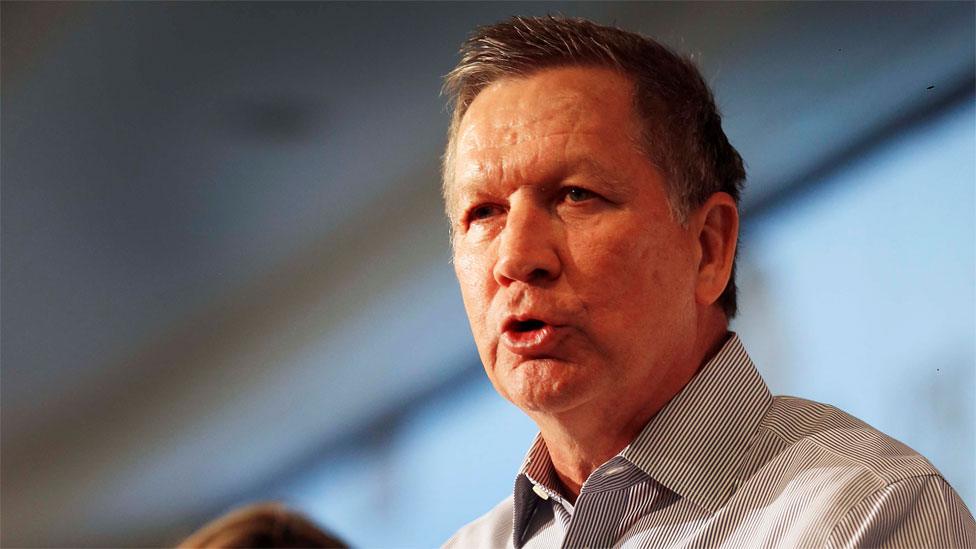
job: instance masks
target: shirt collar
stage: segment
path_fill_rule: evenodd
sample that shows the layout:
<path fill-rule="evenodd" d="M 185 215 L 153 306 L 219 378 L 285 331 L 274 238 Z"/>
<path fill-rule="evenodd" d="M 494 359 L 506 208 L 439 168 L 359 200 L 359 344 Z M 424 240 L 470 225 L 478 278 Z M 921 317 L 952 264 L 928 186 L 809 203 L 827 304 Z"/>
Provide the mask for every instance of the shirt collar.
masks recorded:
<path fill-rule="evenodd" d="M 514 489 L 513 506 L 513 546 L 517 549 L 521 549 L 523 545 L 523 537 L 537 505 L 543 500 L 559 497 L 554 482 L 555 472 L 546 445 L 540 434 L 536 436 L 535 440 L 525 458 L 517 476 Z"/>
<path fill-rule="evenodd" d="M 772 397 L 737 335 L 733 333 L 720 350 L 672 400 L 657 413 L 622 454 L 658 482 L 711 513 L 716 512 L 728 500 L 735 488 L 737 472 L 748 452 L 755 434 L 772 401 Z"/>
<path fill-rule="evenodd" d="M 719 351 L 673 399 L 653 417 L 636 438 L 620 454 L 656 481 L 711 513 L 716 512 L 730 497 L 735 487 L 736 473 L 747 453 L 753 436 L 772 401 L 772 397 L 737 335 L 733 333 Z M 521 535 L 543 490 L 547 498 L 563 501 L 556 490 L 555 473 L 545 442 L 539 434 L 524 459 L 516 482 L 514 527 L 515 547 L 521 547 Z"/>

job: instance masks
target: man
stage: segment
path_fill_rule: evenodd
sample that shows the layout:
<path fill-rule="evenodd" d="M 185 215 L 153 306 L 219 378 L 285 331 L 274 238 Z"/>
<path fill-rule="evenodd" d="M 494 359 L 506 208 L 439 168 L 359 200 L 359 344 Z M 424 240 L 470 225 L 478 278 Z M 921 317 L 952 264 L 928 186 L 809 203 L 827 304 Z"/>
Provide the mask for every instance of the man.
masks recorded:
<path fill-rule="evenodd" d="M 541 432 L 518 474 L 513 495 L 449 540 L 448 547 L 608 547 L 727 547 L 976 546 L 976 523 L 958 496 L 924 457 L 835 408 L 795 398 L 772 397 L 728 323 L 737 310 L 733 276 L 738 227 L 737 199 L 745 176 L 740 157 L 725 137 L 710 91 L 693 65 L 652 40 L 585 21 L 551 18 L 520 18 L 478 30 L 462 47 L 462 59 L 445 84 L 455 103 L 444 165 L 444 190 L 457 276 L 479 353 L 495 389 L 535 420 Z"/>

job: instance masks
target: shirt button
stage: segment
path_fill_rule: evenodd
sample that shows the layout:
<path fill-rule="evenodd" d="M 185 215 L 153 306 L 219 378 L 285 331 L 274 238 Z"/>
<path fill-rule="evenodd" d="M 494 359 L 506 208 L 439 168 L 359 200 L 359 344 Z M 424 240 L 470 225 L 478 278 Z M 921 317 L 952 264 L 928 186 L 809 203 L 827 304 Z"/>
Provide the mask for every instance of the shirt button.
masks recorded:
<path fill-rule="evenodd" d="M 533 484 L 533 490 L 541 499 L 545 500 L 549 500 L 549 495 L 542 486 L 538 484 Z"/>

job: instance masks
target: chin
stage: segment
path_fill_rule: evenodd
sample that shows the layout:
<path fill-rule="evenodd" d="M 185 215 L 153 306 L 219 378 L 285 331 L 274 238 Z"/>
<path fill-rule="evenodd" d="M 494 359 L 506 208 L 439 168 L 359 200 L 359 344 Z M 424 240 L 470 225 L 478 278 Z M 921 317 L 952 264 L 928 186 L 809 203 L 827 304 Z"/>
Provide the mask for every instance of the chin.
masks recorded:
<path fill-rule="evenodd" d="M 552 414 L 562 412 L 571 409 L 580 403 L 587 392 L 588 384 L 582 379 L 578 379 L 579 369 L 557 360 L 543 359 L 523 362 L 512 368 L 506 369 L 506 379 L 496 381 L 495 386 L 503 396 L 525 412 Z"/>

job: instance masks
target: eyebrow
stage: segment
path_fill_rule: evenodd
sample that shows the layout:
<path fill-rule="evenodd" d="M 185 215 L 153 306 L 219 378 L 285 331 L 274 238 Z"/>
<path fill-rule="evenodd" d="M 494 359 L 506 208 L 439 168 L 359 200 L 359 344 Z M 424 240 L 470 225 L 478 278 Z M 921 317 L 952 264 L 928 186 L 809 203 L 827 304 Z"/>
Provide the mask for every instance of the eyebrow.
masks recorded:
<path fill-rule="evenodd" d="M 561 179 L 575 173 L 581 173 L 585 175 L 597 178 L 601 183 L 621 192 L 628 192 L 632 190 L 634 186 L 632 181 L 625 181 L 610 175 L 611 171 L 602 163 L 597 159 L 590 157 L 580 157 L 574 162 L 570 164 L 564 169 L 564 173 L 556 175 Z"/>
<path fill-rule="evenodd" d="M 592 157 L 581 156 L 568 164 L 552 170 L 543 177 L 541 183 L 545 185 L 562 181 L 576 174 L 596 179 L 602 184 L 614 191 L 625 193 L 633 192 L 634 182 L 619 179 L 610 175 L 611 171 L 597 159 Z M 456 200 L 489 194 L 485 189 L 495 183 L 494 178 L 485 176 L 485 171 L 479 170 L 478 174 L 459 182 L 455 177 L 450 193 Z"/>

